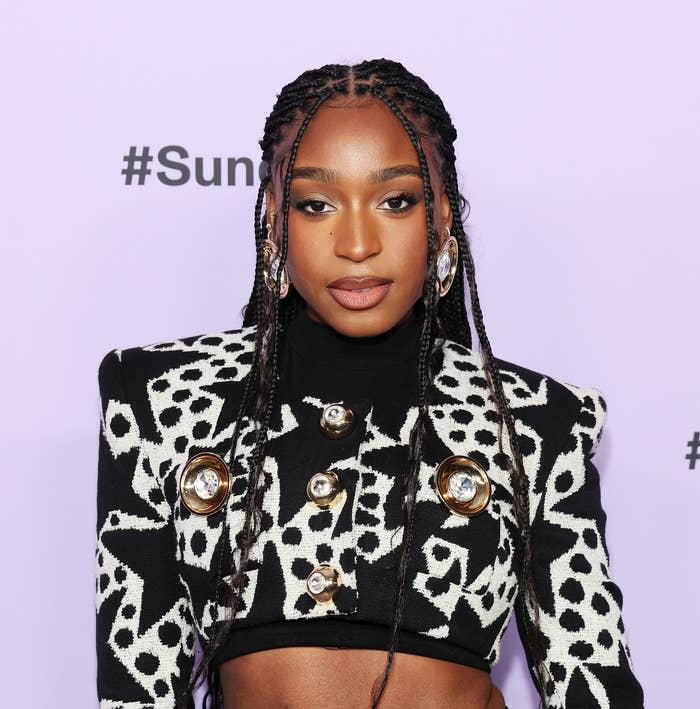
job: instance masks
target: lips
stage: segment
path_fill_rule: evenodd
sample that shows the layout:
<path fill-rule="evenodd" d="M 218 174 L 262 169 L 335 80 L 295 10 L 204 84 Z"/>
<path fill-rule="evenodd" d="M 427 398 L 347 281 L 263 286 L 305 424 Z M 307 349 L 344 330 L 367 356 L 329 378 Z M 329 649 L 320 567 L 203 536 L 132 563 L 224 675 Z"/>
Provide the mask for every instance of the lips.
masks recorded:
<path fill-rule="evenodd" d="M 364 310 L 374 307 L 384 300 L 394 284 L 391 280 L 375 276 L 366 276 L 364 277 L 345 277 L 337 279 L 327 286 L 327 290 L 339 305 L 350 310 Z"/>
<path fill-rule="evenodd" d="M 333 288 L 347 290 L 360 290 L 370 288 L 388 283 L 390 282 L 390 279 L 383 278 L 375 276 L 360 277 L 362 278 L 352 277 L 343 277 L 335 280 L 327 285 L 329 288 Z"/>

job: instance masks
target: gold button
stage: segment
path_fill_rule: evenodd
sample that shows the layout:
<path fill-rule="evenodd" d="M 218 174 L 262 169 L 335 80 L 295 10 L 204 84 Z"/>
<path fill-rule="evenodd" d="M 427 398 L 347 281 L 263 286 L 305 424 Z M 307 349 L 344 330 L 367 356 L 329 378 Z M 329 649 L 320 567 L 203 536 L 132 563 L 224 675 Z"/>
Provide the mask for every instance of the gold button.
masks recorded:
<path fill-rule="evenodd" d="M 327 507 L 331 505 L 342 489 L 341 483 L 337 474 L 329 470 L 314 474 L 307 483 L 306 490 L 308 498 L 319 507 Z"/>
<path fill-rule="evenodd" d="M 324 434 L 330 438 L 337 439 L 344 437 L 350 433 L 353 427 L 355 420 L 355 416 L 352 410 L 337 402 L 324 407 L 320 420 L 321 428 Z"/>
<path fill-rule="evenodd" d="M 195 514 L 208 515 L 218 510 L 224 504 L 230 485 L 228 467 L 224 460 L 215 453 L 205 452 L 193 456 L 186 464 L 180 479 L 180 493 L 182 501 L 186 508 Z"/>
<path fill-rule="evenodd" d="M 481 466 L 472 459 L 465 456 L 453 455 L 442 461 L 437 468 L 434 477 L 436 491 L 439 497 L 452 513 L 463 516 L 473 516 L 483 511 L 489 502 L 491 493 L 491 486 L 489 478 Z"/>
<path fill-rule="evenodd" d="M 325 602 L 329 601 L 342 583 L 340 579 L 340 574 L 336 568 L 327 564 L 323 564 L 314 568 L 312 572 L 308 575 L 306 582 L 306 589 L 308 594 L 318 602 Z"/>

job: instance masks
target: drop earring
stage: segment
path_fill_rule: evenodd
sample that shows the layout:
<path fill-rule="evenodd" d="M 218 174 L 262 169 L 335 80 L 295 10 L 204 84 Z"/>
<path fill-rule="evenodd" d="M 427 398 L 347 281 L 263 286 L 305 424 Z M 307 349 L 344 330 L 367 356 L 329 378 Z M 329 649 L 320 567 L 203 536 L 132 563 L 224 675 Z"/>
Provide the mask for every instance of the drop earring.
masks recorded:
<path fill-rule="evenodd" d="M 262 248 L 263 260 L 263 274 L 265 282 L 269 290 L 275 292 L 277 277 L 281 258 L 278 250 L 271 238 L 272 230 L 272 226 L 270 222 L 266 223 L 267 237 L 263 242 Z M 284 299 L 288 293 L 289 287 L 289 279 L 286 267 L 282 267 L 279 298 Z"/>
<path fill-rule="evenodd" d="M 443 297 L 448 293 L 454 278 L 456 272 L 458 261 L 458 243 L 455 237 L 451 236 L 449 227 L 445 225 L 442 233 L 446 233 L 447 237 L 441 248 L 437 261 L 436 291 L 439 293 L 439 297 Z"/>

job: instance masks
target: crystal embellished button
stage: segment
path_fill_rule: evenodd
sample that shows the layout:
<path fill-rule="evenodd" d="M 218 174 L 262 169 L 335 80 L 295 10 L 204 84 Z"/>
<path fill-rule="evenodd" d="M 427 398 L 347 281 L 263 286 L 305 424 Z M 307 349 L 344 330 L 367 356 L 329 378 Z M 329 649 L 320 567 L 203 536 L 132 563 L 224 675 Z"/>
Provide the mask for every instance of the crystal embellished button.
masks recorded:
<path fill-rule="evenodd" d="M 442 461 L 437 468 L 434 477 L 435 489 L 439 498 L 448 508 L 452 513 L 463 516 L 473 516 L 484 510 L 488 504 L 491 494 L 491 483 L 485 471 L 477 462 L 466 456 L 453 455 Z"/>
<path fill-rule="evenodd" d="M 207 515 L 217 511 L 223 504 L 226 498 L 230 484 L 228 467 L 224 460 L 215 453 L 205 452 L 196 455 L 189 459 L 184 468 L 180 480 L 180 494 L 182 502 L 187 509 L 196 514 Z"/>
<path fill-rule="evenodd" d="M 306 490 L 308 498 L 318 506 L 323 507 L 329 506 L 337 497 L 342 488 L 338 475 L 334 472 L 329 470 L 314 474 L 309 480 L 307 484 Z"/>
<path fill-rule="evenodd" d="M 306 580 L 306 592 L 318 602 L 326 602 L 330 600 L 341 584 L 339 572 L 332 565 L 324 564 L 314 568 L 308 576 Z"/>
<path fill-rule="evenodd" d="M 355 421 L 355 417 L 352 410 L 342 405 L 342 403 L 334 403 L 325 407 L 322 412 L 320 420 L 321 429 L 326 436 L 335 439 L 341 438 L 347 435 L 351 432 Z"/>

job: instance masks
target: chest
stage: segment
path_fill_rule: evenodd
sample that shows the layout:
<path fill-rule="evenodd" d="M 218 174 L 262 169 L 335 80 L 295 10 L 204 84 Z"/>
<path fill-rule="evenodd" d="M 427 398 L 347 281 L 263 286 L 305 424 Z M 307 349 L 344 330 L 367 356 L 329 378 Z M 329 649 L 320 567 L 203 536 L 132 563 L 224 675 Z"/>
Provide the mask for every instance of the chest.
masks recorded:
<path fill-rule="evenodd" d="M 405 387 L 389 395 L 383 386 L 381 395 L 340 390 L 341 399 L 333 392 L 282 390 L 271 416 L 264 459 L 257 482 L 261 499 L 257 539 L 250 551 L 242 608 L 236 616 L 241 624 L 352 613 L 366 620 L 390 621 L 404 521 L 402 505 L 406 479 L 411 474 L 410 437 L 419 412 L 415 392 Z M 423 435 L 416 481 L 416 502 L 407 581 L 410 590 L 406 624 L 439 637 L 449 635 L 450 619 L 465 602 L 478 613 L 483 626 L 499 616 L 512 600 L 517 584 L 513 566 L 514 542 L 517 534 L 509 476 L 498 442 L 498 418 L 483 381 L 474 381 L 464 401 L 455 401 L 448 390 L 435 392 Z M 189 589 L 201 629 L 225 611 L 214 602 L 214 582 L 220 567 L 234 565 L 246 523 L 245 505 L 257 438 L 249 417 L 243 420 L 231 475 L 231 491 L 223 509 L 211 516 L 190 514 L 178 500 L 173 500 L 180 572 Z M 476 516 L 457 515 L 437 494 L 435 472 L 443 461 L 457 454 L 475 460 L 489 478 L 490 490 L 487 506 Z M 354 415 L 348 431 L 337 437 L 327 435 L 322 418 L 334 403 Z M 332 570 L 338 587 L 331 598 L 320 598 L 309 585 L 315 572 Z M 540 447 L 535 433 L 519 421 L 518 428 L 530 441 L 525 453 L 529 466 L 536 466 Z M 332 501 L 323 495 L 332 479 Z"/>

